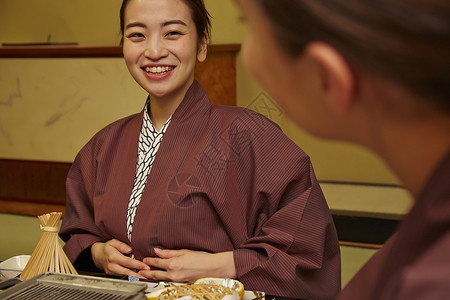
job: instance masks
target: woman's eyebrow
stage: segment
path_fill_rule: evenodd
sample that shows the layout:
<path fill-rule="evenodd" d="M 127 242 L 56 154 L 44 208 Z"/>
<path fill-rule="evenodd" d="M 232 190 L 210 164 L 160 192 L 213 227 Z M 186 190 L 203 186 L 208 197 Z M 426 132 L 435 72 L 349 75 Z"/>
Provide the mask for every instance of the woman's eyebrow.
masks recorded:
<path fill-rule="evenodd" d="M 187 25 L 184 21 L 180 20 L 176 19 L 178 20 L 173 20 L 167 21 L 161 24 L 161 27 L 165 27 L 170 25 L 177 24 L 185 26 L 187 26 Z M 130 22 L 132 23 L 128 23 L 125 28 L 126 29 L 134 27 L 140 27 L 146 29 L 147 27 L 144 23 L 140 22 Z"/>
<path fill-rule="evenodd" d="M 169 26 L 170 25 L 177 24 L 185 26 L 187 26 L 187 25 L 184 21 L 177 19 L 175 20 L 173 20 L 167 21 L 163 23 L 162 23 L 161 27 Z"/>
<path fill-rule="evenodd" d="M 132 22 L 128 24 L 127 24 L 125 28 L 127 29 L 133 27 L 138 27 L 147 28 L 147 27 L 144 23 L 140 22 Z"/>

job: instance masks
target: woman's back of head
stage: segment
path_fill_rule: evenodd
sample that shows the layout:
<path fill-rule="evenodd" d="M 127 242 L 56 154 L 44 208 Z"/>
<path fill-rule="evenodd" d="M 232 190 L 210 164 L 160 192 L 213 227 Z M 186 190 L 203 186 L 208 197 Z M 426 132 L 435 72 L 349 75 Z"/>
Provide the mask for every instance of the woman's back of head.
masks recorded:
<path fill-rule="evenodd" d="M 286 52 L 293 58 L 302 53 L 306 44 L 311 41 L 323 41 L 338 50 L 356 72 L 363 70 L 380 75 L 398 83 L 423 99 L 428 99 L 426 104 L 444 110 L 450 115 L 450 60 L 448 56 L 450 52 L 450 2 L 446 0 L 399 0 L 393 1 L 375 0 L 255 0 L 261 7 L 271 22 L 276 38 Z"/>

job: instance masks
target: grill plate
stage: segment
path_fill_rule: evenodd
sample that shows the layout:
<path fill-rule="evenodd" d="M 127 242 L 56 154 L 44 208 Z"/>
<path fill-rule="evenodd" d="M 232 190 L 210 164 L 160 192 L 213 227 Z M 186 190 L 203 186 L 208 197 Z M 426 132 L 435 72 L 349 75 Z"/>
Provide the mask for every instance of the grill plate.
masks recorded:
<path fill-rule="evenodd" d="M 100 278 L 91 276 L 50 273 L 45 273 L 25 281 L 0 293 L 0 299 L 4 299 L 37 300 L 41 299 L 82 300 L 94 299 L 97 300 L 109 299 L 116 300 L 137 300 L 146 299 L 145 295 L 146 283 L 130 282 L 116 279 Z"/>

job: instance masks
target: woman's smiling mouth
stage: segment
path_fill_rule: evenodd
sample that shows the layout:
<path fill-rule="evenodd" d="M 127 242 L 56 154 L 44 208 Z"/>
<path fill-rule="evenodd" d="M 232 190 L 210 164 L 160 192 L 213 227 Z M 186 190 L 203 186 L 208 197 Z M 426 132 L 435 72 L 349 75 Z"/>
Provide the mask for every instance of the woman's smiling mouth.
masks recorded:
<path fill-rule="evenodd" d="M 174 69 L 176 67 L 171 66 L 167 66 L 149 67 L 148 66 L 143 68 L 145 71 L 146 72 L 152 74 L 163 74 L 170 71 Z"/>

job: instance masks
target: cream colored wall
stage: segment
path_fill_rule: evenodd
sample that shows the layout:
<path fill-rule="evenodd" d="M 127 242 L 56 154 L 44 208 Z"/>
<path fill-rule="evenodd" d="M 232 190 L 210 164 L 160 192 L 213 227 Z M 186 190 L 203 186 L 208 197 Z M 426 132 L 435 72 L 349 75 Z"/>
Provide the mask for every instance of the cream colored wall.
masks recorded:
<path fill-rule="evenodd" d="M 119 18 L 119 11 L 122 0 L 36 0 L 32 1 L 26 0 L 0 0 L 0 43 L 46 42 L 50 34 L 52 42 L 77 42 L 83 45 L 118 45 L 120 39 Z M 243 26 L 238 20 L 239 14 L 234 5 L 232 0 L 205 0 L 208 9 L 213 18 L 213 33 L 212 43 L 240 43 L 243 35 Z"/>
<path fill-rule="evenodd" d="M 142 105 L 142 92 L 131 79 L 121 61 L 89 60 L 64 59 L 50 60 L 10 60 L 0 59 L 0 151 L 0 158 L 72 161 L 78 150 L 94 132 L 111 121 L 140 109 Z M 13 0 L 0 0 L 0 43 L 46 42 L 50 36 L 51 42 L 77 42 L 82 45 L 117 45 L 120 38 L 118 15 L 121 0 Z M 322 180 L 350 181 L 384 183 L 397 183 L 396 179 L 380 160 L 367 151 L 355 146 L 319 140 L 310 136 L 294 125 L 281 112 L 270 117 L 281 126 L 286 133 L 311 156 L 318 178 Z M 206 0 L 206 4 L 213 18 L 212 44 L 242 43 L 246 27 L 239 22 L 239 13 L 231 0 Z M 256 108 L 255 103 L 261 97 L 274 108 L 273 103 L 245 70 L 238 56 L 237 68 L 238 84 L 238 106 Z M 118 101 L 111 104 L 111 99 L 118 96 L 109 94 L 108 87 L 119 84 L 124 87 Z M 86 88 L 94 89 L 88 102 L 80 98 Z M 108 72 L 120 75 L 108 82 Z M 21 83 L 15 77 L 18 71 L 21 75 Z M 21 101 L 26 93 L 30 102 Z M 20 94 L 14 89 L 21 84 Z M 87 123 L 86 116 L 94 116 Z M 26 79 L 31 83 L 24 86 Z M 78 110 L 73 112 L 78 105 Z"/>
<path fill-rule="evenodd" d="M 110 58 L 78 59 L 14 59 L 0 60 L 1 73 L 0 78 L 0 89 L 4 105 L 0 105 L 0 158 L 25 159 L 71 162 L 83 145 L 99 130 L 113 121 L 132 114 L 141 110 L 146 98 L 146 94 L 129 75 L 122 58 Z"/>

